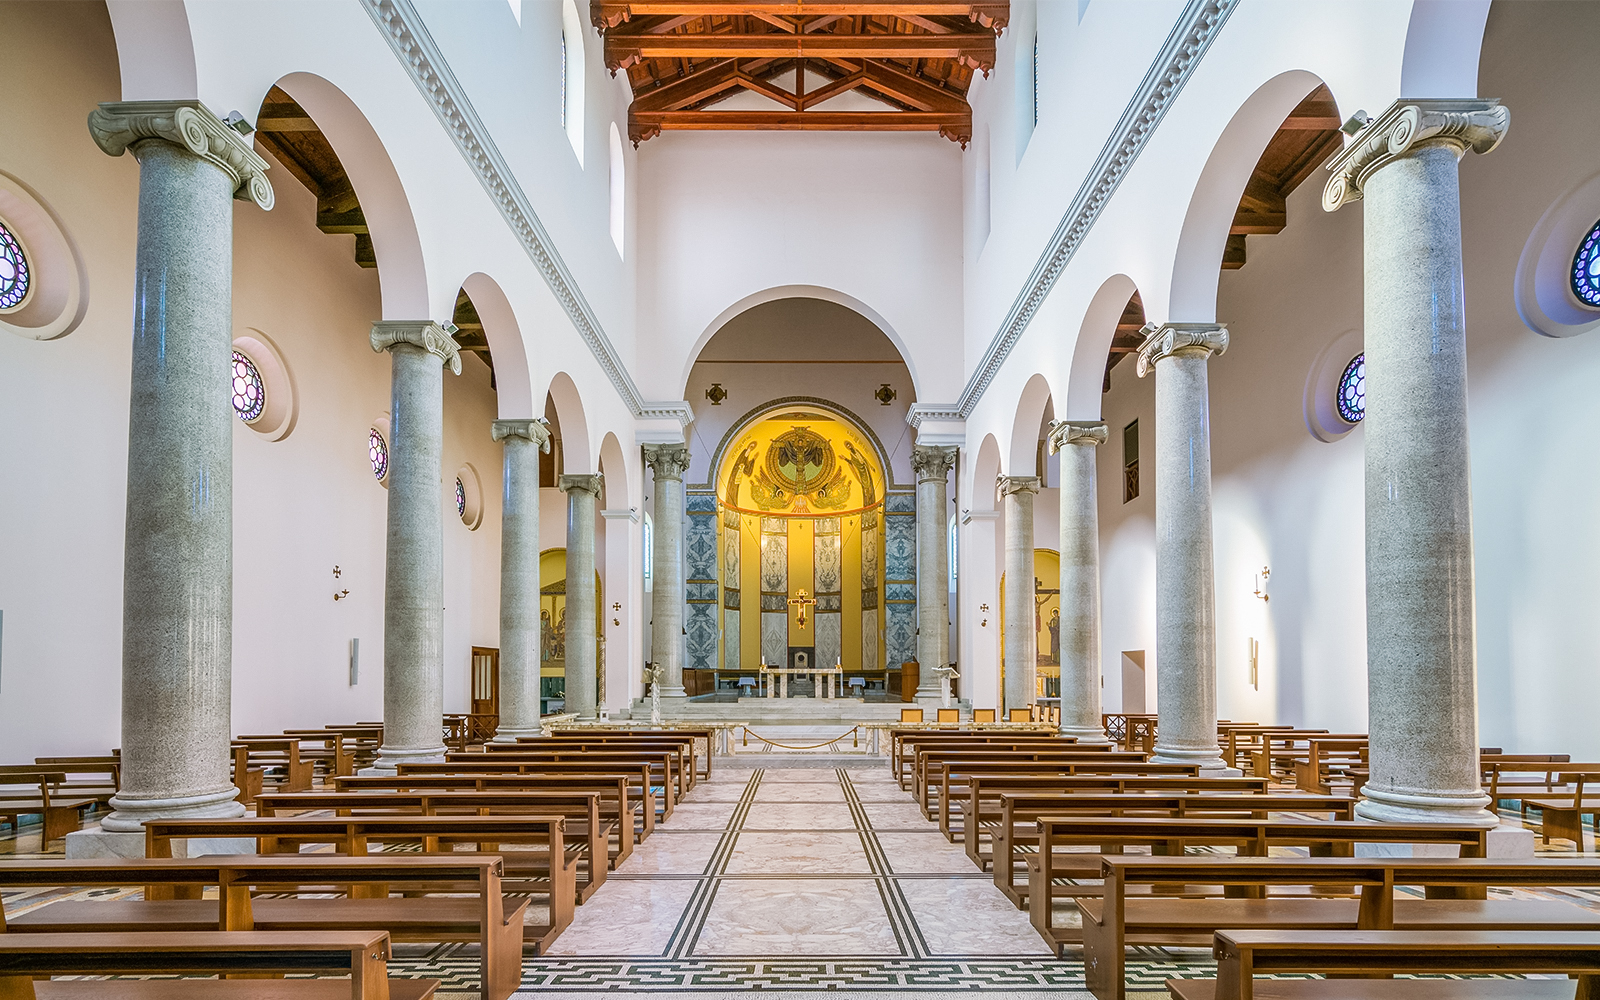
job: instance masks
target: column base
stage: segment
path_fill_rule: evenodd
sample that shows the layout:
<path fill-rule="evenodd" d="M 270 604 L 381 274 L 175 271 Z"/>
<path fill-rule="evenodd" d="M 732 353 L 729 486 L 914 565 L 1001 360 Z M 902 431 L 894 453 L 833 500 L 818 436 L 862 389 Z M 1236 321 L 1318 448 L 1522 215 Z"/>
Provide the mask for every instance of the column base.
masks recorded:
<path fill-rule="evenodd" d="M 664 702 L 675 699 L 679 701 L 685 700 L 687 697 L 686 689 L 680 684 L 676 685 L 662 684 L 660 694 L 661 700 Z"/>
<path fill-rule="evenodd" d="M 1075 737 L 1078 744 L 1083 745 L 1106 745 L 1112 742 L 1100 726 L 1086 726 L 1080 727 L 1063 725 L 1058 730 L 1061 735 Z"/>
<path fill-rule="evenodd" d="M 1230 766 L 1220 757 L 1220 747 L 1201 749 L 1165 748 L 1157 744 L 1151 759 L 1151 763 L 1199 764 L 1202 777 L 1238 777 L 1243 775 L 1242 770 Z"/>
<path fill-rule="evenodd" d="M 1500 825 L 1499 817 L 1487 809 L 1489 797 L 1480 790 L 1473 794 L 1452 795 L 1416 794 L 1375 789 L 1369 786 L 1363 788 L 1363 797 L 1354 809 L 1359 819 L 1377 822 L 1408 823 L 1430 823 L 1472 825 L 1494 828 Z"/>
<path fill-rule="evenodd" d="M 515 744 L 520 737 L 539 737 L 543 735 L 542 727 L 535 726 L 530 728 L 526 727 L 499 727 L 490 742 L 498 744 Z"/>
<path fill-rule="evenodd" d="M 358 773 L 364 776 L 372 775 L 391 776 L 397 774 L 397 766 L 402 763 L 421 763 L 444 762 L 446 751 L 444 745 L 432 748 L 400 748 L 380 747 L 377 757 L 372 767 L 361 769 Z"/>
<path fill-rule="evenodd" d="M 109 833 L 126 833 L 144 837 L 143 825 L 147 820 L 166 819 L 223 819 L 243 816 L 246 811 L 244 805 L 236 801 L 238 789 L 230 784 L 213 790 L 192 795 L 172 797 L 140 797 L 134 794 L 116 793 L 109 802 L 114 811 L 101 821 L 101 829 Z"/>

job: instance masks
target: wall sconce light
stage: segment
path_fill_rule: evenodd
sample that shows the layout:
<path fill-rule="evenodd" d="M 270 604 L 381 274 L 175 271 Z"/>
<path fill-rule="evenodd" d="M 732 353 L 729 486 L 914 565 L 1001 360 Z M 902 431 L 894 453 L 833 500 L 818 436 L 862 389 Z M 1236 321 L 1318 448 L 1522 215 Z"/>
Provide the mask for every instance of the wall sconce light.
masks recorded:
<path fill-rule="evenodd" d="M 980 627 L 987 627 L 988 623 L 988 618 L 983 618 L 980 623 Z"/>
<path fill-rule="evenodd" d="M 1249 637 L 1247 651 L 1248 658 L 1250 683 L 1253 689 L 1259 690 L 1259 642 L 1253 637 Z"/>
<path fill-rule="evenodd" d="M 1270 568 L 1264 566 L 1256 578 L 1255 584 L 1254 595 L 1265 602 L 1270 601 L 1269 594 L 1264 589 L 1270 576 Z"/>
<path fill-rule="evenodd" d="M 348 588 L 339 592 L 335 592 L 332 599 L 337 602 L 348 597 L 349 593 Z"/>
<path fill-rule="evenodd" d="M 720 383 L 713 383 L 710 388 L 706 390 L 705 397 L 711 401 L 712 405 L 720 405 L 730 394 L 722 387 Z"/>
<path fill-rule="evenodd" d="M 888 383 L 884 383 L 880 387 L 872 396 L 884 406 L 889 406 L 897 397 L 897 392 Z"/>
<path fill-rule="evenodd" d="M 613 617 L 613 626 L 620 626 L 620 619 Z"/>

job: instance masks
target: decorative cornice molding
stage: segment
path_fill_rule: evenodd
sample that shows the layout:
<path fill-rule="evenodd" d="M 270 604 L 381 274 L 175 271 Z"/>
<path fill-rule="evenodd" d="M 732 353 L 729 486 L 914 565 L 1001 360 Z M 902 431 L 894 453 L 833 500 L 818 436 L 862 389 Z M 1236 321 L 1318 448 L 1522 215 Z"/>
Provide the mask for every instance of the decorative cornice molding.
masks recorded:
<path fill-rule="evenodd" d="M 373 322 L 370 334 L 371 347 L 375 353 L 383 353 L 397 344 L 406 343 L 420 348 L 440 358 L 444 365 L 450 368 L 453 374 L 460 375 L 461 367 L 458 344 L 433 320 L 414 321 L 408 320 L 386 320 Z"/>
<path fill-rule="evenodd" d="M 1201 355 L 1207 358 L 1224 353 L 1229 345 L 1229 337 L 1225 326 L 1218 324 L 1173 323 L 1160 326 L 1149 324 L 1144 329 L 1148 336 L 1138 351 L 1136 373 L 1142 379 L 1162 360 L 1175 356 Z"/>
<path fill-rule="evenodd" d="M 198 100 L 179 101 L 147 101 L 102 103 L 88 115 L 88 127 L 95 142 L 107 155 L 120 156 L 127 149 L 147 140 L 158 139 L 181 147 L 219 168 L 233 180 L 235 199 L 252 201 L 266 211 L 274 207 L 275 195 L 265 173 L 269 168 L 267 161 L 257 154 L 249 140 L 222 121 Z"/>
<path fill-rule="evenodd" d="M 497 442 L 510 438 L 526 439 L 539 447 L 540 451 L 548 455 L 551 451 L 551 437 L 548 425 L 542 417 L 535 419 L 514 419 L 494 421 L 491 426 L 491 436 L 493 441 Z"/>
<path fill-rule="evenodd" d="M 919 430 L 924 422 L 963 422 L 967 416 L 951 404 L 926 404 L 914 403 L 908 409 L 905 420 L 914 429 Z"/>
<path fill-rule="evenodd" d="M 1048 434 L 1049 447 L 1052 453 L 1057 453 L 1069 445 L 1086 445 L 1092 447 L 1105 443 L 1109 436 L 1109 429 L 1106 423 L 1099 421 L 1078 421 L 1056 420 L 1051 423 Z"/>
<path fill-rule="evenodd" d="M 1364 128 L 1350 145 L 1329 158 L 1323 166 L 1333 174 L 1323 191 L 1322 204 L 1328 213 L 1362 198 L 1362 188 L 1369 175 L 1422 145 L 1444 143 L 1456 146 L 1458 158 L 1469 150 L 1482 154 L 1494 150 L 1509 129 L 1509 111 L 1495 99 L 1467 99 L 1451 100 L 1402 98 Z"/>
<path fill-rule="evenodd" d="M 512 171 L 410 0 L 361 0 L 368 13 L 479 180 L 626 405 L 637 418 L 676 418 L 686 425 L 693 418 L 686 402 L 644 402 L 630 375 Z"/>
<path fill-rule="evenodd" d="M 964 419 L 969 417 L 1105 207 L 1192 74 L 1239 0 L 1190 0 L 1123 113 L 966 386 L 957 404 L 928 404 L 925 419 Z M 932 412 L 953 413 L 951 417 L 933 418 Z"/>
<path fill-rule="evenodd" d="M 665 444 L 661 445 L 644 445 L 644 461 L 651 469 L 654 481 L 676 480 L 681 482 L 684 473 L 691 463 L 691 452 L 687 446 L 678 444 Z"/>
<path fill-rule="evenodd" d="M 564 492 L 570 494 L 574 492 L 587 492 L 598 498 L 603 488 L 603 474 L 564 474 L 558 478 L 558 487 Z"/>

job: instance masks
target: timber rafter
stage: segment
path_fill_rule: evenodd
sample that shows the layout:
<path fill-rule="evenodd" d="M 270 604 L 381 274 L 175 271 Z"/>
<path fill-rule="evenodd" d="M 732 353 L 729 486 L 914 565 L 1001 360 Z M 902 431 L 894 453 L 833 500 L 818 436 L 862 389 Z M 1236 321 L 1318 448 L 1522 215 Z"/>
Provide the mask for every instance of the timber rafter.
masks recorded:
<path fill-rule="evenodd" d="M 1005 27 L 1009 3 L 901 2 L 814 3 L 759 0 L 670 0 L 648 3 L 591 0 L 591 19 L 605 36 L 605 61 L 612 72 L 626 71 L 635 97 L 630 109 L 629 137 L 636 145 L 668 129 L 723 130 L 935 131 L 965 146 L 972 136 L 971 109 L 965 97 L 974 72 L 989 72 L 995 61 L 995 35 Z M 721 102 L 747 91 L 772 102 L 772 108 L 714 109 Z M 880 105 L 823 105 L 853 91 Z"/>

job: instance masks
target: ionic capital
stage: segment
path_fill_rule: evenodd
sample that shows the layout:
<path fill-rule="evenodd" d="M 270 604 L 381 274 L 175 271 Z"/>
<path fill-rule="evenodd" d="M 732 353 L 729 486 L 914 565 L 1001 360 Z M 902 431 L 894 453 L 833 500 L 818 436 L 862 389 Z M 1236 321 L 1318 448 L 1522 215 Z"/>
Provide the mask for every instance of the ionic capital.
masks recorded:
<path fill-rule="evenodd" d="M 690 451 L 686 446 L 679 444 L 646 444 L 644 448 L 645 463 L 650 466 L 655 482 L 668 480 L 681 481 L 684 473 L 690 465 L 691 457 Z"/>
<path fill-rule="evenodd" d="M 108 155 L 119 156 L 131 146 L 137 152 L 138 144 L 151 140 L 161 140 L 185 149 L 225 172 L 233 181 L 235 199 L 252 201 L 265 210 L 270 210 L 274 203 L 274 192 L 265 174 L 270 165 L 254 151 L 251 141 L 228 125 L 198 101 L 147 101 L 102 103 L 88 116 L 88 126 L 95 143 Z"/>
<path fill-rule="evenodd" d="M 1361 199 L 1365 180 L 1377 170 L 1416 149 L 1445 143 L 1455 148 L 1458 159 L 1468 151 L 1490 153 L 1504 137 L 1509 127 L 1509 111 L 1495 99 L 1403 100 L 1397 102 L 1358 133 L 1351 144 L 1324 163 L 1332 175 L 1325 188 L 1322 201 L 1325 211 L 1335 211 L 1345 204 Z"/>
<path fill-rule="evenodd" d="M 1142 378 L 1160 361 L 1170 357 L 1199 356 L 1205 358 L 1224 353 L 1230 340 L 1225 326 L 1212 323 L 1170 323 L 1158 327 L 1152 323 L 1144 328 L 1147 338 L 1138 352 L 1137 375 Z"/>
<path fill-rule="evenodd" d="M 955 463 L 960 449 L 952 445 L 917 445 L 912 449 L 911 464 L 919 484 L 925 482 L 945 482 L 949 472 Z"/>
<path fill-rule="evenodd" d="M 583 474 L 563 475 L 558 478 L 558 485 L 561 490 L 570 495 L 576 493 L 588 493 L 598 498 L 602 492 L 603 484 L 603 474 Z"/>
<path fill-rule="evenodd" d="M 1074 421 L 1058 420 L 1051 423 L 1048 438 L 1051 453 L 1057 453 L 1069 445 L 1097 446 L 1106 442 L 1109 435 L 1108 425 L 1099 421 Z"/>
<path fill-rule="evenodd" d="M 1033 494 L 1038 492 L 1041 487 L 1040 477 L 1034 476 L 1002 476 L 997 477 L 998 491 L 1002 497 L 1015 494 Z"/>
<path fill-rule="evenodd" d="M 398 344 L 411 344 L 437 356 L 456 376 L 462 372 L 458 346 L 450 335 L 438 324 L 432 320 L 410 321 L 383 320 L 373 323 L 370 335 L 372 349 L 377 353 L 383 353 Z"/>
<path fill-rule="evenodd" d="M 495 420 L 491 427 L 491 436 L 493 441 L 498 442 L 512 438 L 526 439 L 538 447 L 540 451 L 547 454 L 551 452 L 550 439 L 550 432 L 547 424 L 541 419 Z"/>

